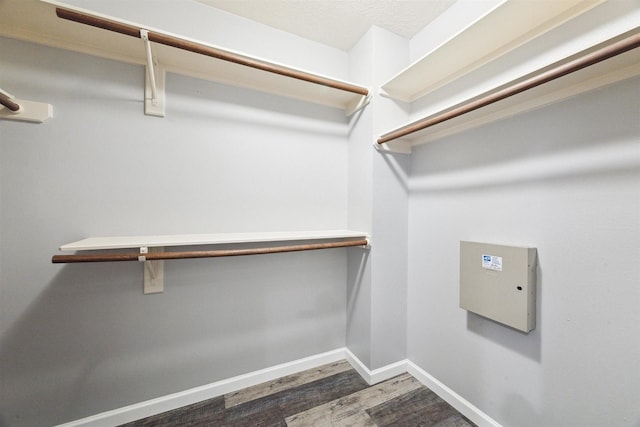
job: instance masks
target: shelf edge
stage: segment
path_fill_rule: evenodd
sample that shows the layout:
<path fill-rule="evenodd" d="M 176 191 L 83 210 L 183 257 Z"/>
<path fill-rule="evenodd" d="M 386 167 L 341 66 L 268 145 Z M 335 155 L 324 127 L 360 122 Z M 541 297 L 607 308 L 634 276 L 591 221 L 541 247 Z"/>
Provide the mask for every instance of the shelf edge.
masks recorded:
<path fill-rule="evenodd" d="M 143 247 L 188 246 L 211 245 L 257 243 L 309 240 L 322 240 L 364 238 L 368 238 L 368 233 L 349 230 L 321 230 L 314 231 L 275 232 L 267 233 L 224 233 L 202 234 L 166 235 L 131 236 L 92 237 L 69 243 L 60 246 L 59 251 L 78 251 L 139 248 Z"/>

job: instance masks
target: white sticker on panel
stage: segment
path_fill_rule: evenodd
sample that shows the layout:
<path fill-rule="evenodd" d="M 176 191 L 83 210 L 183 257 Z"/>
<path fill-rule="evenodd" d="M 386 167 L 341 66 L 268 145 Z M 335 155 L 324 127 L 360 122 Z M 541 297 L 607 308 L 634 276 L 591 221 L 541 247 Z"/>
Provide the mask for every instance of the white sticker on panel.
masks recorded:
<path fill-rule="evenodd" d="M 482 257 L 482 268 L 483 268 L 496 271 L 502 271 L 502 257 L 490 255 L 483 254 Z"/>

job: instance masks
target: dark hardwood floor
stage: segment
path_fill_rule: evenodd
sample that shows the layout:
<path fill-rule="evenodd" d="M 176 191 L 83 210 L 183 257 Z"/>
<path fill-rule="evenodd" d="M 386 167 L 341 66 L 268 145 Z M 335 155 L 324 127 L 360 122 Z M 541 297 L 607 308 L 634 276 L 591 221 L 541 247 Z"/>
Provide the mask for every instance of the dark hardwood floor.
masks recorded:
<path fill-rule="evenodd" d="M 208 400 L 126 424 L 125 427 L 154 426 L 213 426 L 228 427 L 286 426 L 290 427 L 317 426 L 425 427 L 430 426 L 466 427 L 475 425 L 409 374 L 401 375 L 370 387 L 345 360 L 306 371 Z"/>

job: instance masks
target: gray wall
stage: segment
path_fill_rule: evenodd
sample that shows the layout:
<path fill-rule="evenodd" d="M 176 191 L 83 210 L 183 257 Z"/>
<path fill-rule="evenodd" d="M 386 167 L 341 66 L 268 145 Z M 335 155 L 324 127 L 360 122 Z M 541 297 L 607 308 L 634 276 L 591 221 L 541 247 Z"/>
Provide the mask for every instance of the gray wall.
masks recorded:
<path fill-rule="evenodd" d="M 638 330 L 640 217 L 638 123 L 638 78 L 566 102 L 419 147 L 410 157 L 375 153 L 370 146 L 379 134 L 494 79 L 503 78 L 564 47 L 562 39 L 600 32 L 599 24 L 628 16 L 634 2 L 611 2 L 565 32 L 549 34 L 537 52 L 518 52 L 411 106 L 377 96 L 366 110 L 347 121 L 341 111 L 173 75 L 167 81 L 167 118 L 143 116 L 143 68 L 0 38 L 0 86 L 23 98 L 53 103 L 55 118 L 42 126 L 0 121 L 0 425 L 48 425 L 75 419 L 347 345 L 372 370 L 406 357 L 504 425 L 632 425 L 638 421 L 636 392 L 640 385 Z M 349 55 L 189 2 L 161 2 L 149 10 L 147 2 L 117 3 L 125 18 L 281 62 L 376 87 L 428 48 L 430 28 L 457 30 L 449 14 L 410 42 L 373 27 Z M 231 259 L 167 262 L 165 293 L 143 297 L 141 264 L 54 266 L 48 262 L 58 245 L 89 236 L 112 235 L 327 229 L 348 227 L 373 232 L 373 250 L 367 257 L 358 249 Z M 525 336 L 457 308 L 458 242 L 463 239 L 536 246 L 540 253 L 538 328 Z M 114 1 L 73 0 L 111 14 Z M 201 24 L 188 25 L 187 11 Z"/>
<path fill-rule="evenodd" d="M 409 223 L 408 358 L 505 426 L 529 426 L 554 425 L 633 426 L 640 421 L 637 390 L 640 384 L 640 288 L 640 119 L 640 79 L 636 78 L 546 108 L 422 146 L 412 154 L 411 189 Z M 538 289 L 537 328 L 527 335 L 458 308 L 459 240 L 538 247 Z"/>
<path fill-rule="evenodd" d="M 346 249 L 228 259 L 165 262 L 165 293 L 143 296 L 141 264 L 51 265 L 50 258 L 61 244 L 90 236 L 331 229 L 346 228 L 347 122 L 342 111 L 169 74 L 167 82 L 167 118 L 143 116 L 144 68 L 1 38 L 0 86 L 24 99 L 48 102 L 54 105 L 54 119 L 39 125 L 0 121 L 0 383 L 0 426 L 49 425 L 68 421 L 344 346 L 346 322 Z"/>
<path fill-rule="evenodd" d="M 408 201 L 406 179 L 409 167 L 409 159 L 406 155 L 389 153 L 380 156 L 373 147 L 373 143 L 380 134 L 398 120 L 406 118 L 409 106 L 383 97 L 373 88 L 371 103 L 352 120 L 349 142 L 349 192 L 348 219 L 350 228 L 370 230 L 373 244 L 366 259 L 350 254 L 348 265 L 349 278 L 347 340 L 348 347 L 371 371 L 406 358 L 406 350 L 407 218 Z M 377 88 L 407 64 L 409 55 L 409 44 L 407 40 L 379 27 L 372 27 L 350 52 L 350 71 L 352 80 Z"/>
<path fill-rule="evenodd" d="M 637 426 L 640 420 L 637 391 L 640 387 L 640 287 L 640 81 L 637 77 L 539 109 L 416 147 L 411 157 L 409 215 L 408 358 L 504 426 L 579 425 L 606 426 Z M 530 334 L 523 334 L 458 308 L 459 240 L 537 247 L 539 256 L 537 326 Z M 580 17 L 412 104 L 412 117 L 425 114 L 438 106 L 482 91 L 636 26 L 640 15 L 637 1 L 619 1 L 603 3 Z M 451 7 L 432 28 L 457 30 L 459 8 Z M 414 55 L 429 48 L 423 35 L 411 40 Z"/>

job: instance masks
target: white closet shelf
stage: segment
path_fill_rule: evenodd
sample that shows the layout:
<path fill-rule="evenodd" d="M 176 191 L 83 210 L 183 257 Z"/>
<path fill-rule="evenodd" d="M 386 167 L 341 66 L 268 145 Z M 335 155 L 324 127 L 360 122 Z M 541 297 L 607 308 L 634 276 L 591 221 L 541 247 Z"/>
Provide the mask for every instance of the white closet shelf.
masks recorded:
<path fill-rule="evenodd" d="M 425 143 L 501 119 L 548 105 L 591 90 L 629 78 L 640 75 L 640 26 L 629 31 L 578 53 L 467 100 L 392 130 L 380 136 L 374 145 L 378 150 L 403 153 L 410 153 L 413 146 Z"/>
<path fill-rule="evenodd" d="M 52 257 L 52 263 L 81 263 L 135 261 L 144 263 L 144 294 L 164 292 L 164 260 L 208 258 L 268 254 L 338 248 L 356 247 L 369 248 L 369 240 L 366 233 L 348 230 L 324 230 L 322 231 L 252 233 L 199 234 L 181 235 L 98 237 L 88 238 L 60 246 L 61 251 L 92 251 L 125 249 L 130 251 L 85 254 L 57 255 Z M 211 245 L 229 245 L 231 244 L 242 244 L 242 248 L 231 249 L 223 248 L 212 250 L 189 250 L 165 251 L 163 247 L 171 247 Z M 139 249 L 139 253 L 131 252 L 132 248 Z M 273 246 L 264 246 L 268 242 L 273 242 Z"/>
<path fill-rule="evenodd" d="M 275 242 L 298 241 L 319 241 L 349 239 L 367 239 L 367 233 L 348 230 L 325 230 L 321 231 L 275 232 L 245 233 L 188 234 L 182 235 L 119 236 L 115 237 L 92 237 L 59 246 L 61 251 L 81 251 L 115 249 L 125 249 L 147 247 L 164 247 L 236 244 Z"/>
<path fill-rule="evenodd" d="M 432 50 L 381 86 L 382 92 L 392 98 L 406 102 L 412 102 L 424 96 L 430 92 L 463 76 L 557 26 L 592 8 L 605 0 L 557 0 L 541 3 L 536 1 L 504 0 L 490 11 Z"/>
<path fill-rule="evenodd" d="M 84 53 L 133 64 L 148 65 L 147 51 L 140 30 L 146 30 L 150 44 L 154 63 L 160 72 L 167 71 L 230 85 L 249 88 L 327 106 L 344 109 L 349 114 L 367 103 L 369 92 L 367 88 L 350 83 L 253 57 L 198 41 L 145 26 L 71 6 L 52 0 L 1 0 L 0 5 L 0 35 L 55 47 Z"/>

